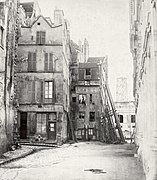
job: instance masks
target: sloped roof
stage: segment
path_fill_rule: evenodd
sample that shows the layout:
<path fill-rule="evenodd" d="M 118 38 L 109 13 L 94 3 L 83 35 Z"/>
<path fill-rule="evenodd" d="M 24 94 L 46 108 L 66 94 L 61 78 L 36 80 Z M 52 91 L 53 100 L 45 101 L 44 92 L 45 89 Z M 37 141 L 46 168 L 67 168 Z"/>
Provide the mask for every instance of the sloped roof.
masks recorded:
<path fill-rule="evenodd" d="M 98 67 L 98 64 L 96 63 L 91 63 L 88 62 L 84 63 L 79 63 L 79 68 L 94 68 Z"/>
<path fill-rule="evenodd" d="M 87 61 L 89 63 L 101 63 L 99 62 L 104 61 L 105 57 L 89 57 Z"/>
<path fill-rule="evenodd" d="M 34 21 L 31 26 L 31 27 L 37 22 L 40 17 L 44 19 L 51 28 L 55 28 L 56 27 L 62 26 L 62 24 L 57 26 L 53 26 L 53 24 L 49 23 L 51 22 L 47 20 L 48 18 L 47 16 L 46 19 L 43 15 L 39 15 Z M 50 18 L 49 17 L 49 19 L 50 19 Z"/>

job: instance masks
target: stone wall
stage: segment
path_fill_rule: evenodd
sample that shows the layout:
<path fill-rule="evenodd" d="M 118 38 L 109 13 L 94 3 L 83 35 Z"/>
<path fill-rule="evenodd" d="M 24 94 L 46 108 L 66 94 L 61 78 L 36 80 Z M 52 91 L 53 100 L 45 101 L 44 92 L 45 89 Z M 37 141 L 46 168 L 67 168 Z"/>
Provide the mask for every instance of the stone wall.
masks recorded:
<path fill-rule="evenodd" d="M 3 33 L 3 48 L 1 45 L 0 50 L 0 65 L 1 63 L 0 72 L 0 116 L 1 114 L 0 121 L 0 153 L 2 153 L 8 149 L 11 145 L 13 142 L 13 132 L 14 114 L 15 110 L 13 109 L 14 89 L 14 65 L 16 57 L 17 33 L 17 0 L 16 0 L 11 3 L 9 2 L 11 1 L 6 0 L 4 4 L 4 12 L 5 18 L 4 16 Z"/>
<path fill-rule="evenodd" d="M 138 153 L 143 163 L 144 168 L 146 175 L 147 180 L 157 180 L 157 5 L 155 0 L 151 0 L 147 1 L 135 0 L 137 1 L 131 1 L 135 11 L 131 11 L 131 51 L 133 55 L 134 63 L 134 94 L 136 102 L 136 136 L 135 140 L 138 147 Z"/>

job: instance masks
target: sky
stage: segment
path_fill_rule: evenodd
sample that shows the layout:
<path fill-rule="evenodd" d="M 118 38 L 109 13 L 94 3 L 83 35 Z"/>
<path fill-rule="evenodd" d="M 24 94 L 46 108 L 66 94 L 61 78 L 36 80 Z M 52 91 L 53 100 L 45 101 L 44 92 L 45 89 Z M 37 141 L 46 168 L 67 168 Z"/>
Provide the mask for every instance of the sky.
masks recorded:
<path fill-rule="evenodd" d="M 77 43 L 79 40 L 83 41 L 86 37 L 89 43 L 89 48 L 90 56 L 108 56 L 109 72 L 109 84 L 114 100 L 116 100 L 116 82 L 117 78 L 122 77 L 126 77 L 128 80 L 128 96 L 131 101 L 132 97 L 132 70 L 133 62 L 130 51 L 129 40 L 129 0 L 68 0 L 38 0 L 39 5 L 44 16 L 50 16 L 53 20 L 53 12 L 55 8 L 62 9 L 64 12 L 65 18 L 69 20 L 70 25 L 70 29 L 71 39 Z"/>

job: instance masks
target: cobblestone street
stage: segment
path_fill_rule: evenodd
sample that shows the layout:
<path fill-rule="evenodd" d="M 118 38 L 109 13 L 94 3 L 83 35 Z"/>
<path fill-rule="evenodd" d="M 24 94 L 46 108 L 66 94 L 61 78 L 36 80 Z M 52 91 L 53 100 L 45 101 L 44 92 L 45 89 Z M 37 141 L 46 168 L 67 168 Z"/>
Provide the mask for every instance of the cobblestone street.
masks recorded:
<path fill-rule="evenodd" d="M 3 180 L 98 180 L 102 179 L 111 180 L 145 180 L 142 168 L 137 158 L 134 157 L 134 145 L 127 144 L 121 145 L 107 145 L 102 143 L 96 142 L 80 142 L 82 143 L 72 144 L 73 145 L 65 144 L 61 148 L 53 149 L 47 149 L 43 150 L 19 160 L 13 162 L 5 165 L 1 166 L 0 171 L 0 179 Z"/>

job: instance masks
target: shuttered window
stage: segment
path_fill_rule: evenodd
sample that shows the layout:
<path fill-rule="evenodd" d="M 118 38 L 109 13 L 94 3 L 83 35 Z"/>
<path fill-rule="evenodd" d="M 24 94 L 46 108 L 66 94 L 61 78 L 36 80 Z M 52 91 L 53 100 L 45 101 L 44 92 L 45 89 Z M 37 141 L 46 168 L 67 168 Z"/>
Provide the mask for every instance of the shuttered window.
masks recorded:
<path fill-rule="evenodd" d="M 39 44 L 45 44 L 46 40 L 46 32 L 42 31 L 37 31 L 36 36 L 36 43 Z"/>
<path fill-rule="evenodd" d="M 79 80 L 84 80 L 84 69 L 79 69 Z"/>
<path fill-rule="evenodd" d="M 28 72 L 31 72 L 36 71 L 36 53 L 32 52 L 29 52 L 28 55 Z"/>
<path fill-rule="evenodd" d="M 28 81 L 26 82 L 27 86 L 27 102 L 30 103 L 35 103 L 35 81 Z"/>
<path fill-rule="evenodd" d="M 44 70 L 47 72 L 52 72 L 53 70 L 53 54 L 51 53 L 47 54 L 49 53 L 45 53 L 45 64 L 44 62 L 45 66 L 44 64 Z"/>

